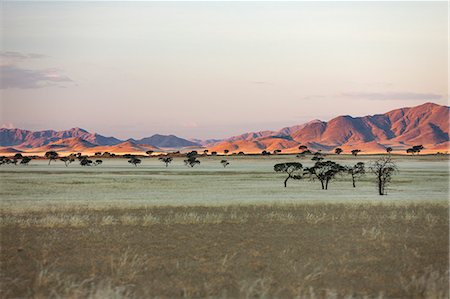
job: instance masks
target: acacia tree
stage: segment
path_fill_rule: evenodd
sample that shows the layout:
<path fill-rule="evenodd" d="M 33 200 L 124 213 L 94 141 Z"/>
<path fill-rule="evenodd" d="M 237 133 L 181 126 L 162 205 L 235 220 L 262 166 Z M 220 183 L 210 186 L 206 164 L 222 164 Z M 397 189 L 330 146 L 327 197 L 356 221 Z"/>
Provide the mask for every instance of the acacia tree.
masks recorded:
<path fill-rule="evenodd" d="M 86 157 L 80 160 L 80 165 L 83 166 L 91 166 L 93 162 L 93 161 L 89 159 Z"/>
<path fill-rule="evenodd" d="M 287 174 L 288 175 L 286 179 L 284 181 L 284 187 L 287 187 L 287 182 L 289 179 L 293 179 L 298 180 L 302 178 L 302 171 L 303 167 L 301 163 L 295 162 L 290 162 L 286 163 L 282 163 L 276 164 L 274 166 L 274 171 L 277 172 L 283 172 Z"/>
<path fill-rule="evenodd" d="M 329 161 L 322 162 L 320 161 L 315 163 L 313 167 L 306 168 L 304 174 L 306 175 L 313 181 L 316 179 L 320 181 L 321 183 L 322 190 L 327 190 L 329 182 L 333 180 L 337 176 L 335 175 L 342 173 L 347 169 L 345 167 L 335 162 Z"/>
<path fill-rule="evenodd" d="M 335 149 L 335 153 L 338 155 L 339 155 L 343 152 L 342 148 L 339 148 L 339 147 Z"/>
<path fill-rule="evenodd" d="M 228 148 L 227 150 L 226 148 L 224 151 L 224 154 L 228 154 L 229 152 Z"/>
<path fill-rule="evenodd" d="M 200 164 L 200 162 L 195 156 L 191 156 L 189 157 L 185 160 L 184 161 L 185 165 L 188 166 L 193 167 L 197 164 Z"/>
<path fill-rule="evenodd" d="M 149 150 L 145 152 L 147 153 L 146 154 L 149 156 L 151 156 L 154 151 L 153 150 Z"/>
<path fill-rule="evenodd" d="M 54 160 L 55 162 L 58 157 L 58 153 L 55 151 L 49 151 L 45 153 L 45 157 L 50 160 L 49 161 L 48 165 L 50 165 L 50 163 L 53 159 L 53 162 Z"/>
<path fill-rule="evenodd" d="M 100 165 L 104 162 L 100 159 L 97 159 L 94 164 L 94 166 Z"/>
<path fill-rule="evenodd" d="M 61 157 L 60 160 L 64 162 L 66 167 L 68 167 L 68 166 L 71 162 L 69 157 Z"/>
<path fill-rule="evenodd" d="M 308 149 L 309 148 L 305 145 L 301 145 L 297 148 L 300 150 L 304 151 Z"/>
<path fill-rule="evenodd" d="M 184 160 L 185 165 L 188 166 L 193 167 L 197 164 L 200 164 L 200 162 L 197 158 L 198 154 L 197 151 L 192 151 L 186 154 L 187 159 Z"/>
<path fill-rule="evenodd" d="M 131 157 L 129 161 L 128 159 L 128 163 L 133 164 L 135 167 L 142 162 L 141 160 L 135 157 Z"/>
<path fill-rule="evenodd" d="M 396 165 L 393 161 L 390 156 L 382 157 L 375 161 L 371 162 L 369 169 L 375 175 L 377 179 L 378 191 L 379 195 L 386 195 L 386 189 L 388 185 L 391 181 L 392 175 L 399 171 Z"/>
<path fill-rule="evenodd" d="M 227 160 L 221 160 L 221 162 L 220 162 L 223 166 L 224 168 L 230 164 Z"/>
<path fill-rule="evenodd" d="M 20 164 L 24 165 L 28 165 L 28 164 L 31 160 L 31 158 L 26 156 L 24 156 L 21 161 Z"/>
<path fill-rule="evenodd" d="M 411 153 L 413 156 L 415 153 L 419 154 L 422 149 L 424 149 L 423 145 L 417 145 L 413 146 L 413 147 L 406 150 L 407 153 Z"/>
<path fill-rule="evenodd" d="M 164 156 L 166 157 L 160 157 L 159 160 L 161 160 L 164 164 L 165 162 L 165 166 L 168 167 L 168 166 L 173 160 L 173 158 L 169 156 Z"/>
<path fill-rule="evenodd" d="M 393 148 L 391 147 L 387 147 L 386 150 L 386 152 L 390 155 L 393 150 Z"/>
<path fill-rule="evenodd" d="M 346 168 L 348 174 L 350 174 L 352 179 L 352 184 L 355 189 L 356 185 L 356 183 L 355 185 L 356 180 L 363 176 L 365 173 L 365 165 L 363 162 L 359 162 L 353 166 L 350 166 Z"/>
<path fill-rule="evenodd" d="M 361 150 L 357 149 L 355 149 L 351 151 L 352 155 L 357 156 L 359 152 L 360 154 Z"/>

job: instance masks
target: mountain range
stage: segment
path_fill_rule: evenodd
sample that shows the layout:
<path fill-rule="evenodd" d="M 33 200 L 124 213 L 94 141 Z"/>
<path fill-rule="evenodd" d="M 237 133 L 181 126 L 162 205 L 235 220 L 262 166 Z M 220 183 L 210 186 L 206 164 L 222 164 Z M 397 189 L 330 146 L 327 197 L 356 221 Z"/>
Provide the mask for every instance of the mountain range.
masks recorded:
<path fill-rule="evenodd" d="M 449 107 L 431 103 L 426 103 L 418 106 L 396 109 L 383 114 L 371 115 L 361 117 L 339 116 L 328 121 L 314 120 L 304 124 L 287 127 L 274 131 L 268 131 L 250 132 L 224 139 L 198 140 L 188 140 L 172 135 L 155 135 L 137 140 L 129 139 L 125 141 L 112 137 L 107 137 L 78 128 L 62 131 L 47 130 L 34 132 L 29 130 L 0 128 L 0 152 L 5 153 L 25 152 L 30 153 L 41 153 L 51 149 L 63 152 L 83 152 L 90 153 L 100 151 L 107 151 L 117 153 L 142 153 L 149 150 L 157 152 L 178 149 L 207 149 L 221 153 L 227 150 L 231 152 L 259 153 L 264 150 L 269 151 L 280 150 L 287 153 L 299 152 L 298 146 L 304 145 L 313 150 L 331 151 L 340 146 L 347 153 L 352 149 L 357 148 L 367 153 L 385 152 L 386 147 L 391 147 L 396 151 L 403 151 L 413 145 L 422 144 L 427 151 L 447 151 L 449 147 Z"/>

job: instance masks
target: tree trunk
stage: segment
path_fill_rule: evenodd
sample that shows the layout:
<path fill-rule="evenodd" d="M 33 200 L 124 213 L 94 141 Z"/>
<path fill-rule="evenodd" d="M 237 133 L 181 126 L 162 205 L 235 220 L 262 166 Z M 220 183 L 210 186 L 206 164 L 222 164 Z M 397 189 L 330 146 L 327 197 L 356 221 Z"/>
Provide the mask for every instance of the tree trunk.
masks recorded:
<path fill-rule="evenodd" d="M 287 185 L 287 182 L 290 177 L 289 175 L 285 180 L 284 182 L 284 186 L 286 189 Z"/>
<path fill-rule="evenodd" d="M 356 187 L 355 182 L 355 178 L 352 174 L 352 183 L 354 189 Z"/>
<path fill-rule="evenodd" d="M 327 178 L 325 186 L 325 190 L 329 189 L 328 188 L 328 185 L 329 181 Z"/>
<path fill-rule="evenodd" d="M 51 159 L 49 159 L 49 161 L 48 165 L 50 165 Z"/>
<path fill-rule="evenodd" d="M 325 181 L 321 180 L 321 185 L 323 191 L 325 189 L 324 182 Z"/>
<path fill-rule="evenodd" d="M 383 187 L 383 183 L 382 182 L 381 177 L 378 177 L 378 187 L 379 195 L 384 195 Z"/>

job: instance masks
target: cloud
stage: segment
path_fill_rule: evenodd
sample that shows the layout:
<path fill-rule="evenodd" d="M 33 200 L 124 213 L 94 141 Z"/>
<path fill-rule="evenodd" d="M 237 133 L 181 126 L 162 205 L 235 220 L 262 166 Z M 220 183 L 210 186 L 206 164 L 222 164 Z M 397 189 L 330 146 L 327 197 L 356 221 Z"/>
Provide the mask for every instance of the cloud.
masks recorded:
<path fill-rule="evenodd" d="M 29 59 L 34 59 L 43 58 L 47 56 L 45 55 L 33 53 L 26 53 L 28 54 L 12 51 L 1 51 L 0 53 L 0 57 L 6 59 L 24 60 Z"/>
<path fill-rule="evenodd" d="M 21 89 L 32 89 L 58 85 L 61 83 L 73 82 L 70 78 L 62 74 L 61 70 L 52 68 L 53 69 L 34 70 L 26 69 L 19 67 L 15 65 L 5 65 L 0 67 L 0 89 L 16 88 Z"/>
<path fill-rule="evenodd" d="M 427 93 L 402 92 L 384 92 L 379 93 L 369 92 L 352 92 L 348 93 L 341 93 L 340 96 L 343 97 L 356 99 L 377 100 L 437 100 L 442 98 L 442 95 Z"/>

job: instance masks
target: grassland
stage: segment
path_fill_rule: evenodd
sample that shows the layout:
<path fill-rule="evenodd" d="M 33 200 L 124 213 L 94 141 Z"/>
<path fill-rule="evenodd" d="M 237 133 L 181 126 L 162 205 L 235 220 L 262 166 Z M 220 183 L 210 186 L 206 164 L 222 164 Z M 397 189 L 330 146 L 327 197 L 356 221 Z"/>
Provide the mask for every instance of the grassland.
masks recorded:
<path fill-rule="evenodd" d="M 27 167 L 1 167 L 1 217 L 0 221 L 1 243 L 1 298 L 324 298 L 448 298 L 449 250 L 448 159 L 434 157 L 396 158 L 401 172 L 393 181 L 388 196 L 378 197 L 372 177 L 367 176 L 353 189 L 347 177 L 341 177 L 326 192 L 315 182 L 299 181 L 289 182 L 288 188 L 282 188 L 282 176 L 273 172 L 272 165 L 281 161 L 293 161 L 294 157 L 230 157 L 231 167 L 224 170 L 217 158 L 203 159 L 199 168 L 189 169 L 177 161 L 167 168 L 155 159 L 146 159 L 141 167 L 134 168 L 122 160 L 106 161 L 101 167 L 84 168 L 74 165 L 66 168 L 61 163 L 49 166 L 43 161 L 34 161 Z M 373 158 L 339 157 L 342 165 Z"/>

